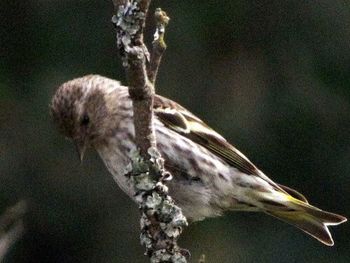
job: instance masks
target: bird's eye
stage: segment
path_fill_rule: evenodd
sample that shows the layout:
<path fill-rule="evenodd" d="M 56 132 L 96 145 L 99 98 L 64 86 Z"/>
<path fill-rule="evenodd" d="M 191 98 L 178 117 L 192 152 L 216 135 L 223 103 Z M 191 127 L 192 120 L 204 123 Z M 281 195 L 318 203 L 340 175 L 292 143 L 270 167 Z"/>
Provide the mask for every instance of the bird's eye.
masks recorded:
<path fill-rule="evenodd" d="M 89 124 L 90 120 L 88 115 L 86 114 L 85 114 L 82 119 L 81 121 L 81 125 L 84 125 L 85 126 Z"/>

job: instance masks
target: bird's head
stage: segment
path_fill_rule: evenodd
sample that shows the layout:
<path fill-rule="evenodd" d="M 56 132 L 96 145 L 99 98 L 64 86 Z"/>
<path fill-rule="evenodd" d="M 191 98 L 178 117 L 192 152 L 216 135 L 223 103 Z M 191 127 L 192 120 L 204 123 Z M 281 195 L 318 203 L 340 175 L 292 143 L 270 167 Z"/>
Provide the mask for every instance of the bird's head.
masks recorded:
<path fill-rule="evenodd" d="M 118 122 L 118 108 L 120 103 L 119 98 L 119 94 L 127 92 L 127 88 L 120 85 L 118 81 L 113 80 L 96 75 L 89 75 L 69 81 L 61 85 L 57 90 L 53 98 L 50 106 L 52 118 L 62 134 L 74 142 L 78 151 L 80 159 L 82 160 L 86 149 L 91 146 L 96 147 L 96 145 L 104 143 L 107 138 L 112 135 Z"/>

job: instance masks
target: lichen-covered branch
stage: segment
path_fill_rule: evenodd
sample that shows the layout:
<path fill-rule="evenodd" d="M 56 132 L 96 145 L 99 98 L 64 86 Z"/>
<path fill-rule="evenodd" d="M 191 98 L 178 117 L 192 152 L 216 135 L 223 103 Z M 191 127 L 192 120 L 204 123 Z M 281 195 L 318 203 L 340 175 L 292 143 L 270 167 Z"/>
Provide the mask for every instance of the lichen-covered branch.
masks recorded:
<path fill-rule="evenodd" d="M 27 210 L 27 206 L 25 201 L 20 201 L 13 206 L 9 208 L 1 215 L 0 220 L 0 262 L 3 262 L 3 260 L 8 251 L 12 246 L 15 242 L 21 238 L 24 232 L 23 217 Z"/>
<path fill-rule="evenodd" d="M 155 80 L 162 55 L 165 49 L 165 44 L 163 40 L 164 29 L 169 19 L 164 12 L 158 9 L 156 13 L 157 27 L 151 60 L 146 46 L 143 41 L 143 31 L 148 10 L 151 0 L 113 0 L 116 14 L 111 18 L 116 28 L 117 46 L 124 66 L 126 70 L 129 87 L 129 93 L 133 103 L 135 134 L 135 139 L 138 149 L 133 155 L 128 175 L 133 182 L 136 194 L 135 199 L 139 203 L 142 214 L 141 221 L 141 242 L 146 248 L 146 253 L 150 258 L 152 262 L 187 262 L 188 251 L 180 248 L 177 244 L 177 240 L 187 222 L 180 209 L 168 194 L 168 189 L 164 182 L 173 178 L 164 168 L 164 161 L 157 150 L 155 134 L 153 127 L 153 101 Z"/>
<path fill-rule="evenodd" d="M 152 83 L 148 80 L 146 68 L 146 63 L 149 59 L 149 54 L 146 47 L 143 42 L 143 30 L 150 0 L 140 0 L 136 1 L 124 0 L 113 0 L 116 13 L 112 19 L 116 27 L 117 45 L 123 64 L 126 69 L 129 87 L 129 92 L 133 102 L 134 113 L 135 135 L 136 142 L 140 150 L 142 156 L 148 157 L 148 148 L 156 146 L 154 133 L 152 128 L 153 118 L 152 110 L 154 89 Z"/>

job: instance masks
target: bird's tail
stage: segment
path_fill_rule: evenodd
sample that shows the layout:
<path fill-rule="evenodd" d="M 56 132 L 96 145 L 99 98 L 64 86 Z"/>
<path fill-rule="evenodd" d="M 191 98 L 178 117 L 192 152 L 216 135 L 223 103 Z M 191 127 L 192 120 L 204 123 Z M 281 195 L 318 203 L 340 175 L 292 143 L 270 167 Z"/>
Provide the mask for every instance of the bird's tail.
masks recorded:
<path fill-rule="evenodd" d="M 333 246 L 334 244 L 332 237 L 329 231 L 328 226 L 340 224 L 347 221 L 347 219 L 340 215 L 321 210 L 309 204 L 305 198 L 295 190 L 283 187 L 283 190 L 288 190 L 288 193 L 284 191 L 277 191 L 273 193 L 265 193 L 260 196 L 260 204 L 262 204 L 264 212 L 292 225 L 297 227 L 326 245 Z"/>

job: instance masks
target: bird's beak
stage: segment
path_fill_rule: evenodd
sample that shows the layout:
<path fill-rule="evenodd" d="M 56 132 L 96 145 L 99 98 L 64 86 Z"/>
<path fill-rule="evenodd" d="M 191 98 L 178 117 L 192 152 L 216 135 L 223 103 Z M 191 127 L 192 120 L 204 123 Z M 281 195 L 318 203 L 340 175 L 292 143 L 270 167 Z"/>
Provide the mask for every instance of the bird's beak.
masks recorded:
<path fill-rule="evenodd" d="M 86 144 L 85 141 L 82 141 L 78 140 L 80 141 L 75 141 L 75 144 L 77 152 L 79 156 L 80 161 L 82 162 L 84 157 L 84 153 L 85 153 L 87 146 L 86 148 Z"/>

